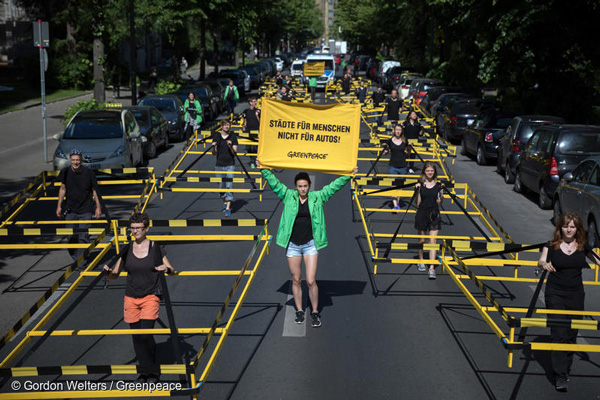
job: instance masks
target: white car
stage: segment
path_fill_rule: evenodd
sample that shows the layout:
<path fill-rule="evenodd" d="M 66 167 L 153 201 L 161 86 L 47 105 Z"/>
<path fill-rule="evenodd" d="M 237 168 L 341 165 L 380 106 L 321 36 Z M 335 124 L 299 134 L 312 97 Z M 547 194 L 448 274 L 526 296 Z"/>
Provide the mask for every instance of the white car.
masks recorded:
<path fill-rule="evenodd" d="M 317 78 L 317 88 L 321 89 L 326 87 L 328 83 L 334 81 L 335 66 L 334 57 L 330 54 L 309 54 L 306 59 L 306 62 L 324 62 L 325 64 L 324 74 Z"/>
<path fill-rule="evenodd" d="M 303 68 L 305 61 L 303 60 L 295 60 L 296 61 L 293 61 L 290 70 L 291 68 L 291 75 L 293 78 L 297 78 L 302 81 L 303 73 Z"/>
<path fill-rule="evenodd" d="M 382 80 L 385 73 L 389 68 L 396 66 L 401 66 L 401 63 L 398 61 L 385 61 L 381 63 L 379 68 L 377 72 L 376 73 L 376 80 L 381 83 L 385 83 Z"/>
<path fill-rule="evenodd" d="M 282 59 L 278 57 L 275 57 L 273 60 L 275 61 L 276 67 L 276 68 L 278 71 L 282 71 L 284 66 L 284 63 Z"/>
<path fill-rule="evenodd" d="M 242 75 L 243 76 L 244 84 L 244 88 L 245 92 L 249 92 L 251 89 L 251 82 L 249 74 L 244 70 L 240 69 L 238 69 Z"/>

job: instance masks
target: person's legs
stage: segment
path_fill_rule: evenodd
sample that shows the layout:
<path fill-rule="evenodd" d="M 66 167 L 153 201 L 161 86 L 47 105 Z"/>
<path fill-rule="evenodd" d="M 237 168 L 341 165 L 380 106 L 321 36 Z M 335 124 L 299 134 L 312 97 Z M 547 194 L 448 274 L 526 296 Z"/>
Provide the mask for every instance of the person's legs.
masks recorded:
<path fill-rule="evenodd" d="M 552 368 L 556 378 L 561 377 L 567 377 L 569 366 L 570 366 L 568 352 L 560 351 L 551 351 Z M 566 310 L 564 295 L 552 292 L 546 292 L 545 297 L 546 306 L 548 309 L 561 310 Z M 568 343 L 570 335 L 570 329 L 567 327 L 551 327 L 551 343 Z M 548 319 L 566 319 L 567 315 L 557 314 L 548 314 Z"/>
<path fill-rule="evenodd" d="M 429 253 L 429 259 L 433 262 L 436 258 L 436 250 L 430 250 Z M 437 236 L 439 232 L 438 230 L 430 230 L 429 233 L 430 236 Z M 429 237 L 429 243 L 432 244 L 436 244 L 436 239 L 435 237 L 431 237 L 430 239 Z M 432 263 L 428 266 L 430 270 L 434 270 L 436 265 Z"/>
<path fill-rule="evenodd" d="M 309 297 L 311 304 L 313 313 L 318 312 L 318 305 L 319 295 L 318 286 L 316 282 L 317 263 L 318 259 L 318 254 L 312 254 L 308 255 L 304 255 L 304 260 L 306 272 L 306 280 L 308 288 L 309 293 Z"/>
<path fill-rule="evenodd" d="M 287 257 L 288 265 L 291 274 L 292 280 L 292 291 L 297 312 L 298 311 L 303 311 L 302 302 L 302 295 L 301 280 L 302 282 L 301 268 L 302 256 L 294 256 L 292 257 Z"/>
<path fill-rule="evenodd" d="M 419 259 L 421 262 L 422 263 L 424 259 L 423 254 L 423 249 L 419 247 L 418 251 L 418 255 Z M 425 238 L 420 237 L 418 241 L 418 244 L 421 245 L 425 243 Z M 417 233 L 419 236 L 426 235 L 426 231 L 420 230 L 418 230 Z"/>
<path fill-rule="evenodd" d="M 224 197 L 226 209 L 226 211 L 231 209 L 231 203 L 233 200 L 233 193 L 231 192 L 225 192 Z M 235 165 L 230 165 L 232 166 L 228 166 L 224 167 L 224 171 L 233 172 L 235 169 Z M 225 188 L 228 189 L 232 189 L 233 187 L 233 182 L 231 181 L 227 181 L 229 182 L 225 182 Z M 232 179 L 235 175 L 231 173 L 227 173 L 226 176 L 227 178 Z"/>

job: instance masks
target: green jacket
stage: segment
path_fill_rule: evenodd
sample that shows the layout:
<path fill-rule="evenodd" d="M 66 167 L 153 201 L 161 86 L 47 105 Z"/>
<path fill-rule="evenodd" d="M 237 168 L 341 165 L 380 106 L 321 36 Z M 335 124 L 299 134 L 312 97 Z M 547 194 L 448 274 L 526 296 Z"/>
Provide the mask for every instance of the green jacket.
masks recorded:
<path fill-rule="evenodd" d="M 200 103 L 198 100 L 194 100 L 194 107 L 196 110 L 196 120 L 195 118 L 196 123 L 200 124 L 202 121 L 202 108 Z M 185 113 L 184 117 L 184 121 L 187 122 L 189 113 L 188 112 L 188 107 L 190 106 L 189 101 L 189 99 L 186 99 L 184 106 Z"/>
<path fill-rule="evenodd" d="M 237 102 L 239 99 L 239 95 L 237 87 L 234 84 L 233 88 L 234 92 L 234 100 Z M 230 86 L 228 84 L 227 86 L 224 93 L 224 100 L 227 101 L 228 99 L 229 90 Z"/>
<path fill-rule="evenodd" d="M 282 247 L 287 248 L 291 236 L 294 223 L 298 213 L 299 203 L 299 195 L 297 190 L 289 189 L 282 183 L 277 178 L 270 170 L 262 169 L 261 173 L 270 186 L 273 191 L 282 201 L 284 205 L 275 243 Z M 314 243 L 317 249 L 321 249 L 327 246 L 328 244 L 323 206 L 334 194 L 345 186 L 350 180 L 351 176 L 341 176 L 336 179 L 318 191 L 308 191 L 309 210 L 311 217 Z"/>
<path fill-rule="evenodd" d="M 317 78 L 313 76 L 309 78 L 309 81 L 308 86 L 311 87 L 317 87 Z"/>

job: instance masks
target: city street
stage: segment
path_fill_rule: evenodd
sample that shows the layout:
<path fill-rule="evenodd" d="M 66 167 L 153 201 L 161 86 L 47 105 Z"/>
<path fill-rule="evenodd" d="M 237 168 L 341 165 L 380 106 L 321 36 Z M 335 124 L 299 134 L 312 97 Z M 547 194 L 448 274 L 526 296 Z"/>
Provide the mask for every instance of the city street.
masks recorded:
<path fill-rule="evenodd" d="M 329 244 L 319 255 L 318 281 L 323 324 L 319 329 L 294 324 L 289 275 L 283 250 L 273 243 L 200 397 L 207 399 L 492 399 L 566 398 L 564 394 L 557 393 L 545 374 L 549 353 L 529 355 L 516 351 L 513 369 L 506 367 L 507 351 L 448 276 L 440 275 L 432 282 L 413 265 L 409 267 L 387 264 L 375 276 L 358 214 L 347 187 L 343 188 L 325 207 Z M 538 243 L 550 239 L 553 229 L 550 211 L 540 210 L 535 201 L 513 192 L 492 166 L 482 167 L 460 154 L 450 168 L 456 182 L 466 182 L 517 243 Z M 44 254 L 5 253 L 2 257 L 1 300 L 4 306 L 0 312 L 1 331 L 5 333 L 44 291 L 70 259 L 64 250 Z M 108 336 L 104 337 L 51 337 L 35 348 L 28 344 L 21 365 L 124 364 L 135 362 L 129 336 Z M 167 278 L 178 327 L 208 326 L 212 322 L 233 282 L 233 277 Z M 5 192 L 18 189 L 42 168 L 38 126 L 34 127 L 29 116 L 40 110 L 32 109 L 0 116 L 0 123 L 6 123 L 27 140 L 23 143 L 4 135 L 6 154 L 2 157 Z M 104 289 L 99 285 L 55 328 L 59 329 L 96 329 L 127 328 L 121 317 L 124 277 Z M 166 246 L 171 262 L 178 271 L 221 268 L 240 269 L 251 244 L 219 241 L 197 244 L 173 244 Z M 148 210 L 153 219 L 183 219 L 222 218 L 217 193 L 165 193 L 163 201 L 156 196 Z M 256 194 L 236 194 L 232 218 L 269 218 L 270 232 L 275 233 L 283 207 L 268 187 L 261 203 Z M 568 399 L 592 399 L 600 397 L 596 382 L 600 374 L 596 353 L 575 355 Z M 535 285 L 508 283 L 492 285 L 503 305 L 527 307 Z M 184 145 L 177 143 L 149 163 L 161 174 Z M 474 229 L 464 217 L 454 216 L 448 218 L 448 232 L 474 233 Z M 169 336 L 157 336 L 159 358 L 162 363 L 173 362 Z M 185 355 L 197 352 L 203 337 L 190 335 L 180 338 Z M 333 179 L 331 175 L 310 173 L 316 191 Z M 586 299 L 590 309 L 596 309 L 600 294 L 591 288 Z M 279 180 L 291 187 L 295 171 L 278 173 Z M 206 157 L 196 166 L 206 171 L 214 168 L 214 157 Z M 58 116 L 70 101 L 49 106 L 49 115 Z M 107 381 L 132 377 L 91 375 L 85 379 Z M 386 214 L 389 232 L 403 215 Z M 596 331 L 585 331 L 579 340 L 597 341 Z M 408 216 L 402 232 L 413 233 L 413 217 Z M 529 335 L 545 335 L 548 330 L 530 329 Z M 362 161 L 358 171 L 364 173 L 371 165 Z M 6 379 L 0 393 L 11 392 Z M 232 232 L 231 228 L 206 228 L 214 231 Z M 235 112 L 243 111 L 247 105 L 241 101 Z M 162 308 L 160 325 L 168 324 Z M 3 358 L 14 341 L 0 351 Z M 53 119 L 52 129 L 59 129 L 58 118 Z M 244 228 L 257 235 L 260 227 Z M 175 376 L 163 376 L 164 381 L 174 380 Z M 534 277 L 530 269 L 523 274 Z"/>

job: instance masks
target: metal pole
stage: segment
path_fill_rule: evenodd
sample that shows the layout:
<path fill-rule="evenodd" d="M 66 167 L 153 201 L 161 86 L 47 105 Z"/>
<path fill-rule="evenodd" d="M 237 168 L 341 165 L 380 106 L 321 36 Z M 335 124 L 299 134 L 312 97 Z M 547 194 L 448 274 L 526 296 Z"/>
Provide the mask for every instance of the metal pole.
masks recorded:
<path fill-rule="evenodd" d="M 41 107 L 42 111 L 43 133 L 44 162 L 48 163 L 47 144 L 47 136 L 46 113 L 45 74 L 45 58 L 44 49 L 42 45 L 39 46 L 40 62 L 40 67 L 41 89 Z M 41 26 L 41 20 L 40 23 Z M 41 33 L 41 27 L 40 30 Z"/>
<path fill-rule="evenodd" d="M 135 25 L 134 12 L 135 8 L 134 4 L 134 0 L 130 0 L 130 65 L 130 69 L 131 91 L 131 101 L 132 105 L 137 105 L 137 85 L 135 61 L 136 59 L 136 48 Z"/>

